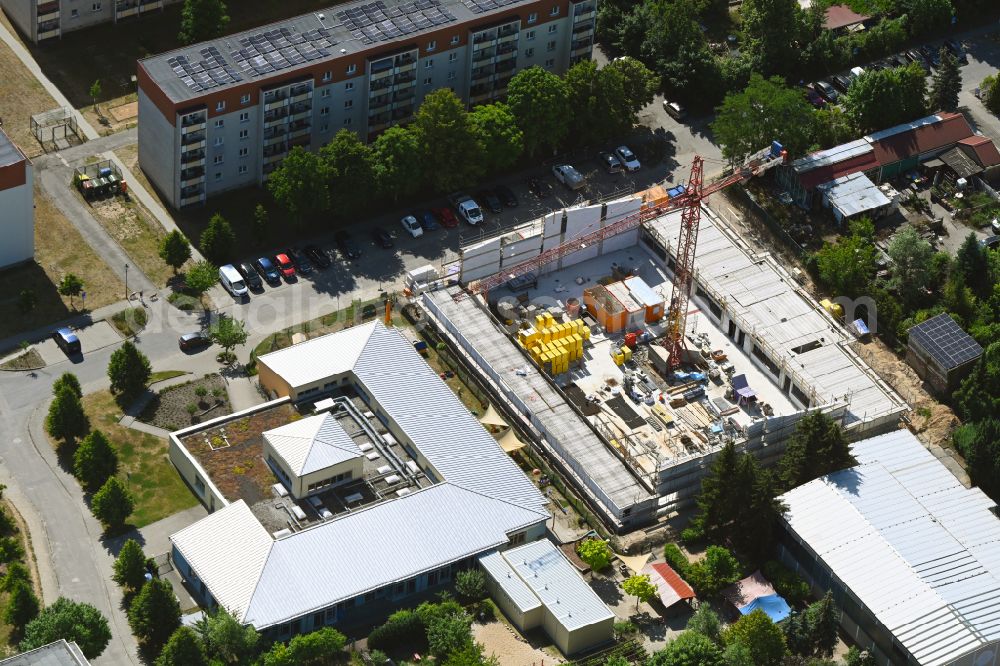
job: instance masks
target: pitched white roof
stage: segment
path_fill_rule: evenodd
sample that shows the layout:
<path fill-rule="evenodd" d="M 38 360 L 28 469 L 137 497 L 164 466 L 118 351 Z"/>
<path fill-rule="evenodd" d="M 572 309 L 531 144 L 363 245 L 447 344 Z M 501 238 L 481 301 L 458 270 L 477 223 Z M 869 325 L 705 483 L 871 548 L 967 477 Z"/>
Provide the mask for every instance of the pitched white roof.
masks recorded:
<path fill-rule="evenodd" d="M 569 631 L 606 621 L 614 615 L 558 548 L 545 538 L 517 547 L 485 556 L 479 560 L 486 570 L 523 610 L 529 610 L 540 603 Z M 533 605 L 528 594 L 532 595 L 537 601 Z"/>
<path fill-rule="evenodd" d="M 333 415 L 330 412 L 301 419 L 262 433 L 273 449 L 288 465 L 292 472 L 299 476 L 305 475 L 350 460 L 361 457 L 363 453 Z"/>
<path fill-rule="evenodd" d="M 344 373 L 351 370 L 376 327 L 381 325 L 376 321 L 360 325 L 332 334 L 318 337 L 259 357 L 258 361 L 264 363 L 294 388 L 306 385 L 317 380 Z"/>
<path fill-rule="evenodd" d="M 785 519 L 790 526 L 915 658 L 923 666 L 946 664 L 971 651 L 1000 639 L 1000 520 L 989 510 L 996 505 L 977 489 L 966 489 L 910 432 L 902 430 L 854 444 L 853 452 L 860 465 L 826 476 L 794 489 L 780 497 L 788 508 Z"/>
<path fill-rule="evenodd" d="M 218 604 L 231 612 L 238 618 L 242 617 L 248 607 L 259 577 L 274 542 L 271 536 L 241 499 L 222 508 L 171 536 L 171 541 L 200 580 L 204 581 Z"/>

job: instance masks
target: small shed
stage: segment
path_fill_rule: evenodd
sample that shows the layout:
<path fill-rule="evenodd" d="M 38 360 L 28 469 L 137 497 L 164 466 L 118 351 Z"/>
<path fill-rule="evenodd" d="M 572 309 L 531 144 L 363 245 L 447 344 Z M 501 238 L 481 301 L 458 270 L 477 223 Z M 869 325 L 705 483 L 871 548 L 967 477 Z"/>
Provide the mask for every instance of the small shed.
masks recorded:
<path fill-rule="evenodd" d="M 859 172 L 838 178 L 818 186 L 817 191 L 821 194 L 823 206 L 829 208 L 840 226 L 848 221 L 862 216 L 877 219 L 892 211 L 895 207 L 893 201 L 863 173 Z"/>
<path fill-rule="evenodd" d="M 838 33 L 853 32 L 864 29 L 864 23 L 872 17 L 863 15 L 853 11 L 850 7 L 845 4 L 837 4 L 829 7 L 825 10 L 824 23 L 824 28 Z"/>
<path fill-rule="evenodd" d="M 641 573 L 649 576 L 651 581 L 657 589 L 658 595 L 665 608 L 669 608 L 679 602 L 694 599 L 695 595 L 693 590 L 670 565 L 664 562 L 647 564 Z"/>
<path fill-rule="evenodd" d="M 920 377 L 941 395 L 947 395 L 953 392 L 972 369 L 983 353 L 983 349 L 948 313 L 942 313 L 910 328 L 908 334 L 907 361 Z"/>
<path fill-rule="evenodd" d="M 636 276 L 625 279 L 624 283 L 628 289 L 633 299 L 644 308 L 645 314 L 645 323 L 657 323 L 665 315 L 665 301 L 663 297 L 652 289 L 641 277 Z"/>

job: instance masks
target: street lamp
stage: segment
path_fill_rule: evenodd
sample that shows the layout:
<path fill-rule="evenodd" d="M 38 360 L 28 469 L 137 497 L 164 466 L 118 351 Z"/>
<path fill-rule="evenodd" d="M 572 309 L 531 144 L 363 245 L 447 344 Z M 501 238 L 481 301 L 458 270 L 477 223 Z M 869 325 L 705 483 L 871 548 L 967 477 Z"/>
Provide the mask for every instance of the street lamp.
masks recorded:
<path fill-rule="evenodd" d="M 128 281 L 128 272 L 129 266 L 126 262 L 125 266 L 125 297 L 127 302 L 129 299 L 128 284 L 127 279 Z"/>

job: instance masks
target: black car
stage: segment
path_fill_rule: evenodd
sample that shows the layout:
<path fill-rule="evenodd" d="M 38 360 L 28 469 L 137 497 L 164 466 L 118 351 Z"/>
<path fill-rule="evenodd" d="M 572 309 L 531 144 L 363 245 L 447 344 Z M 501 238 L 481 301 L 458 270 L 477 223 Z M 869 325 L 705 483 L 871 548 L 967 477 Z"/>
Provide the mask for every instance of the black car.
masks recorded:
<path fill-rule="evenodd" d="M 905 67 L 909 65 L 911 61 L 908 58 L 901 54 L 897 54 L 890 57 L 889 60 L 892 67 Z"/>
<path fill-rule="evenodd" d="M 833 85 L 837 87 L 841 92 L 846 93 L 848 90 L 852 81 L 847 75 L 839 74 L 832 77 Z"/>
<path fill-rule="evenodd" d="M 344 257 L 350 259 L 358 259 L 361 255 L 361 249 L 354 241 L 348 232 L 344 230 L 336 231 L 335 237 L 335 241 L 339 250 Z"/>
<path fill-rule="evenodd" d="M 911 49 L 906 51 L 905 55 L 908 60 L 916 63 L 924 69 L 926 73 L 930 73 L 931 70 L 930 66 L 921 53 L 915 49 Z"/>
<path fill-rule="evenodd" d="M 389 232 L 380 227 L 375 227 L 372 231 L 372 236 L 378 246 L 387 249 L 392 248 L 394 245 L 393 239 Z"/>
<path fill-rule="evenodd" d="M 504 206 L 508 208 L 518 207 L 519 201 L 515 193 L 509 187 L 501 185 L 495 188 L 495 193 L 501 200 Z"/>
<path fill-rule="evenodd" d="M 291 260 L 299 274 L 306 275 L 311 274 L 314 269 L 312 264 L 308 257 L 301 251 L 293 248 L 286 249 L 285 253 Z"/>
<path fill-rule="evenodd" d="M 961 64 L 968 64 L 968 59 L 964 47 L 957 41 L 953 39 L 945 40 L 944 45 L 956 58 Z"/>
<path fill-rule="evenodd" d="M 832 85 L 826 81 L 821 80 L 814 83 L 814 89 L 825 99 L 832 104 L 836 104 L 839 98 L 839 95 Z"/>
<path fill-rule="evenodd" d="M 178 340 L 179 348 L 184 351 L 190 351 L 206 347 L 211 344 L 211 340 L 205 332 L 201 331 L 186 333 L 181 335 Z"/>
<path fill-rule="evenodd" d="M 327 269 L 331 264 L 329 257 L 326 253 L 317 246 L 313 245 L 309 245 L 304 247 L 303 251 L 319 269 Z"/>
<path fill-rule="evenodd" d="M 940 64 L 940 55 L 939 50 L 929 45 L 923 45 L 917 49 L 924 59 L 933 67 L 938 67 Z"/>
<path fill-rule="evenodd" d="M 610 174 L 617 174 L 622 172 L 622 165 L 619 159 L 611 153 L 607 152 L 601 152 L 598 156 L 598 160 L 605 171 Z"/>
<path fill-rule="evenodd" d="M 254 267 L 261 277 L 271 285 L 281 285 L 281 275 L 272 260 L 266 257 L 260 257 L 254 261 Z"/>
<path fill-rule="evenodd" d="M 68 356 L 73 356 L 80 355 L 82 351 L 80 340 L 74 332 L 69 328 L 65 327 L 59 329 L 52 334 L 52 337 L 56 343 L 64 352 Z"/>
<path fill-rule="evenodd" d="M 552 186 L 547 182 L 537 177 L 533 177 L 526 180 L 526 184 L 530 192 L 537 197 L 542 198 L 549 196 L 552 192 Z"/>
<path fill-rule="evenodd" d="M 500 199 L 494 191 L 488 190 L 481 190 L 476 195 L 476 201 L 482 206 L 492 213 L 495 214 L 501 213 L 503 209 L 503 205 Z"/>
<path fill-rule="evenodd" d="M 254 291 L 259 291 L 263 289 L 263 283 L 252 266 L 246 262 L 241 262 L 236 265 L 236 267 L 248 288 Z"/>

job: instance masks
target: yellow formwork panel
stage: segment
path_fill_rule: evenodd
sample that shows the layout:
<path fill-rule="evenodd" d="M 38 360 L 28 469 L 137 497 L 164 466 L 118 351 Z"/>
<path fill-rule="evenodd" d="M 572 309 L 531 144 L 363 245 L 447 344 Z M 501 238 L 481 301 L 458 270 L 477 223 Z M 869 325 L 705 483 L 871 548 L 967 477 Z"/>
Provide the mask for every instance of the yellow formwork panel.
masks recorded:
<path fill-rule="evenodd" d="M 622 346 L 619 352 L 623 355 L 625 362 L 631 361 L 632 355 L 632 349 L 626 346 Z"/>

